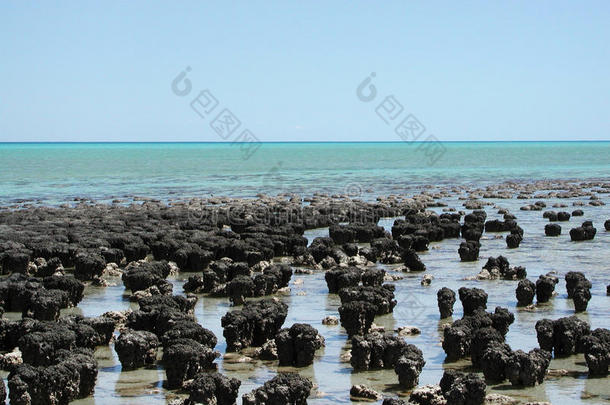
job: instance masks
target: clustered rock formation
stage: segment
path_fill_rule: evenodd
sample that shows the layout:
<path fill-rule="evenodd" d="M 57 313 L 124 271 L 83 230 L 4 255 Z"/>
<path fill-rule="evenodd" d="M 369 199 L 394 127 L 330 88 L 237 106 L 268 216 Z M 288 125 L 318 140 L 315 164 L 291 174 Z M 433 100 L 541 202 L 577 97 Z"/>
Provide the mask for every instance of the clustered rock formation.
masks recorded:
<path fill-rule="evenodd" d="M 607 375 L 610 362 L 610 330 L 599 328 L 591 331 L 588 323 L 575 316 L 561 318 L 556 320 L 543 319 L 537 322 L 535 326 L 540 347 L 556 357 L 566 357 L 578 353 L 584 353 L 590 375 Z"/>
<path fill-rule="evenodd" d="M 463 204 L 474 211 L 434 214 L 423 209 L 441 204 L 425 193 L 415 199 L 386 198 L 373 203 L 313 197 L 303 206 L 301 199 L 265 198 L 254 200 L 223 199 L 167 205 L 154 201 L 130 205 L 79 204 L 71 207 L 0 211 L 0 270 L 5 276 L 0 282 L 0 312 L 21 312 L 22 320 L 0 319 L 0 344 L 2 351 L 20 350 L 23 363 L 8 365 L 9 400 L 15 404 L 65 403 L 92 395 L 99 370 L 93 354 L 96 347 L 109 345 L 117 330 L 114 348 L 124 370 L 162 364 L 167 376 L 165 386 L 189 395 L 180 401 L 185 404 L 205 403 L 234 404 L 241 382 L 216 372 L 216 335 L 198 323 L 193 314 L 198 294 L 227 298 L 236 308 L 226 313 L 221 320 L 228 353 L 256 346 L 259 358 L 273 360 L 280 366 L 303 367 L 313 364 L 316 352 L 324 346 L 324 337 L 310 324 L 297 323 L 283 328 L 289 307 L 278 298 L 263 298 L 287 289 L 294 271 L 289 264 L 273 262 L 279 256 L 293 257 L 293 264 L 324 272 L 328 290 L 342 301 L 337 310 L 342 325 L 351 341 L 351 364 L 354 370 L 393 369 L 402 388 L 413 389 L 426 362 L 420 349 L 401 337 L 372 330 L 375 317 L 393 312 L 397 305 L 395 284 L 385 283 L 389 276 L 374 263 L 401 264 L 404 272 L 421 272 L 427 269 L 419 255 L 443 239 L 463 237 L 457 253 L 462 261 L 478 261 L 483 233 L 507 232 L 507 248 L 518 248 L 525 234 L 513 215 L 505 211 L 503 220 L 487 220 L 487 213 L 473 200 Z M 504 339 L 515 318 L 505 307 L 486 312 L 488 295 L 483 289 L 462 287 L 457 291 L 465 314 L 443 330 L 443 347 L 449 361 L 465 358 L 490 381 L 509 381 L 516 386 L 531 386 L 542 382 L 552 356 L 559 357 L 583 352 L 591 375 L 607 375 L 610 358 L 610 334 L 606 328 L 592 331 L 587 323 L 575 317 L 538 321 L 536 328 L 540 349 L 513 351 Z M 120 314 L 110 312 L 94 319 L 62 314 L 61 310 L 80 304 L 87 283 L 102 287 L 110 275 L 119 276 L 139 309 Z M 410 400 L 415 403 L 479 404 L 485 400 L 485 382 L 476 375 L 447 370 L 438 386 L 425 386 L 413 391 Z M 541 275 L 535 283 L 527 279 L 525 267 L 511 267 L 504 256 L 490 257 L 482 268 L 493 278 L 519 280 L 515 295 L 520 306 L 549 302 L 560 279 L 552 273 Z M 306 403 L 313 382 L 295 373 L 280 373 L 243 397 L 243 404 Z M 566 289 L 577 313 L 587 310 L 593 284 L 580 272 L 565 273 Z M 436 293 L 441 318 L 452 317 L 457 294 L 446 286 Z M 593 240 L 597 231 L 590 220 L 569 232 L 573 241 Z M 184 285 L 185 296 L 175 295 L 169 277 L 178 271 L 191 273 Z M 567 221 L 584 213 L 580 209 L 571 213 L 546 211 L 543 216 L 551 221 Z M 309 246 L 304 230 L 329 226 L 329 236 L 315 238 Z M 397 217 L 389 233 L 376 223 L 382 217 Z M 559 237 L 562 228 L 554 222 L 545 226 L 545 235 Z M 539 202 L 523 208 L 540 211 L 546 204 Z M 365 387 L 359 387 L 357 395 L 374 395 Z M 388 405 L 400 400 L 385 399 Z M 610 219 L 603 226 L 610 231 Z"/>
<path fill-rule="evenodd" d="M 359 335 L 352 338 L 351 366 L 358 371 L 383 368 L 388 369 L 393 369 L 398 376 L 399 384 L 405 388 L 411 388 L 417 385 L 419 377 L 425 363 L 421 350 L 412 344 L 408 344 L 403 338 L 377 332 L 372 332 L 363 336 Z"/>

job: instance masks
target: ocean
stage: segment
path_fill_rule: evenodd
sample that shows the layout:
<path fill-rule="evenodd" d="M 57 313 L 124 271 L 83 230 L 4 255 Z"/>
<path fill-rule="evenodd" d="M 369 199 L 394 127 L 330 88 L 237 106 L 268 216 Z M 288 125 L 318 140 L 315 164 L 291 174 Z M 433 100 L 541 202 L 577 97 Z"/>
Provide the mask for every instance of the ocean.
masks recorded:
<path fill-rule="evenodd" d="M 284 192 L 309 195 L 315 192 L 346 194 L 367 198 L 394 193 L 404 193 L 427 185 L 486 185 L 501 181 L 537 179 L 597 179 L 610 177 L 610 142 L 443 142 L 438 150 L 429 150 L 425 144 L 400 142 L 340 143 L 263 143 L 251 154 L 245 152 L 243 145 L 227 143 L 0 143 L 0 206 L 25 201 L 53 205 L 79 197 L 105 201 L 143 196 L 164 200 L 197 197 L 220 196 L 253 197 L 260 193 L 273 195 Z"/>

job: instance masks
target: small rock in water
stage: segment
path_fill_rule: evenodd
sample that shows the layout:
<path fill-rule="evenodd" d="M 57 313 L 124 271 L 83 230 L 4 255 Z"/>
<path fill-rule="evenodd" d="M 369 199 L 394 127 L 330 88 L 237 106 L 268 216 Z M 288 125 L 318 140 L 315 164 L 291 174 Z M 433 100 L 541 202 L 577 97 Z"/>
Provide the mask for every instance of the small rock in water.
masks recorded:
<path fill-rule="evenodd" d="M 426 286 L 430 285 L 432 281 L 434 278 L 433 276 L 429 274 L 425 274 L 422 278 L 421 283 L 422 286 Z"/>
<path fill-rule="evenodd" d="M 396 281 L 404 279 L 405 278 L 401 276 L 396 274 L 385 274 L 384 279 L 384 281 Z"/>
<path fill-rule="evenodd" d="M 408 404 L 404 401 L 400 399 L 396 398 L 384 398 L 382 405 L 406 405 Z M 437 405 L 444 405 L 446 404 L 446 400 L 445 402 L 440 403 Z"/>
<path fill-rule="evenodd" d="M 511 405 L 518 404 L 521 402 L 509 396 L 499 394 L 491 393 L 493 394 L 488 394 L 485 398 L 485 405 L 490 404 L 488 405 L 494 404 Z"/>
<path fill-rule="evenodd" d="M 334 316 L 327 316 L 322 320 L 322 324 L 325 325 L 338 325 L 339 321 L 338 317 Z"/>
<path fill-rule="evenodd" d="M 396 331 L 399 336 L 410 336 L 417 335 L 421 334 L 421 330 L 418 328 L 414 326 L 403 326 L 396 329 Z"/>
<path fill-rule="evenodd" d="M 105 268 L 103 273 L 105 276 L 114 277 L 120 277 L 123 273 L 119 267 L 116 263 L 108 263 Z"/>
<path fill-rule="evenodd" d="M 284 287 L 277 290 L 278 295 L 279 294 L 290 294 L 291 290 L 290 287 Z M 297 294 L 298 296 L 298 293 Z"/>
<path fill-rule="evenodd" d="M 340 360 L 343 362 L 350 362 L 352 357 L 351 350 L 347 350 L 347 351 L 341 354 L 340 356 Z"/>
<path fill-rule="evenodd" d="M 494 268 L 490 270 L 484 269 L 479 272 L 476 277 L 477 280 L 492 280 L 499 279 L 500 277 L 500 273 L 498 269 Z"/>
<path fill-rule="evenodd" d="M 353 385 L 350 390 L 350 396 L 357 398 L 362 398 L 374 400 L 378 400 L 382 399 L 382 395 L 370 388 L 363 385 Z"/>
<path fill-rule="evenodd" d="M 411 394 L 409 398 L 409 403 L 412 403 L 422 405 L 442 405 L 447 404 L 447 402 L 443 395 L 443 394 L 439 385 L 426 385 L 421 387 L 416 388 Z"/>

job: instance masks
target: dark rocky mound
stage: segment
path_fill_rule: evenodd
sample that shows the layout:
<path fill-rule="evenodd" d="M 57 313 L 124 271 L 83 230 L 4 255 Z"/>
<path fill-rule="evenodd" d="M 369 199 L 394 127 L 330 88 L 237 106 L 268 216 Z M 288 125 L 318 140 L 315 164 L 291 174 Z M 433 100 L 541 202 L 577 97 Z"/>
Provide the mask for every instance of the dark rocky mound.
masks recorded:
<path fill-rule="evenodd" d="M 581 312 L 587 310 L 588 303 L 591 298 L 591 293 L 590 291 L 592 284 L 585 276 L 582 272 L 568 272 L 565 276 L 566 286 L 568 297 L 573 299 L 576 312 Z"/>
<path fill-rule="evenodd" d="M 439 216 L 433 213 L 427 212 L 409 212 L 405 214 L 405 219 L 396 219 L 392 227 L 392 237 L 404 248 L 412 248 L 418 251 L 427 250 L 429 242 L 440 241 L 446 238 L 457 238 L 460 234 L 459 214 L 453 215 L 446 213 Z"/>
<path fill-rule="evenodd" d="M 79 279 L 84 280 L 91 280 L 97 277 L 101 277 L 106 266 L 106 259 L 99 254 L 87 251 L 89 252 L 79 252 L 74 259 L 74 276 Z"/>
<path fill-rule="evenodd" d="M 183 338 L 192 339 L 211 349 L 215 347 L 217 340 L 216 336 L 209 330 L 200 325 L 195 319 L 191 312 L 195 299 L 180 297 L 175 297 L 159 298 L 155 297 L 148 300 L 141 300 L 141 308 L 129 314 L 127 318 L 126 326 L 136 330 L 143 330 L 155 333 L 164 347 L 168 346 L 173 340 Z"/>
<path fill-rule="evenodd" d="M 37 366 L 25 363 L 15 367 L 8 376 L 9 398 L 11 404 L 25 405 L 36 404 L 66 404 L 76 399 L 87 397 L 93 393 L 98 372 L 97 364 L 92 351 L 88 349 L 79 348 L 70 350 L 57 350 L 53 364 L 42 366 Z"/>
<path fill-rule="evenodd" d="M 589 375 L 596 376 L 603 376 L 608 374 L 610 363 L 610 330 L 599 328 L 592 331 L 591 334 L 583 337 L 580 342 L 585 356 L 585 360 L 589 369 Z"/>
<path fill-rule="evenodd" d="M 419 257 L 414 249 L 405 249 L 402 254 L 402 259 L 405 265 L 409 271 L 425 271 L 426 267 Z"/>
<path fill-rule="evenodd" d="M 588 323 L 579 319 L 575 316 L 561 318 L 556 320 L 542 319 L 536 323 L 537 339 L 541 348 L 549 352 L 553 352 L 555 357 L 564 357 L 583 352 L 583 348 L 580 341 L 585 336 L 590 334 L 590 327 Z"/>
<path fill-rule="evenodd" d="M 591 240 L 595 237 L 597 230 L 593 226 L 591 221 L 585 221 L 580 227 L 574 228 L 570 230 L 570 236 L 572 241 L 580 241 Z"/>
<path fill-rule="evenodd" d="M 222 317 L 221 324 L 223 328 L 223 334 L 227 343 L 227 351 L 237 351 L 243 348 L 253 346 L 260 346 L 268 340 L 273 339 L 282 326 L 287 315 L 288 305 L 273 299 L 264 299 L 259 301 L 246 303 L 243 309 L 229 312 Z"/>
<path fill-rule="evenodd" d="M 382 405 L 406 405 L 408 404 L 404 401 L 397 398 L 384 398 Z"/>
<path fill-rule="evenodd" d="M 506 236 L 506 243 L 508 248 L 511 249 L 518 248 L 523 240 L 523 235 L 522 230 L 520 231 L 513 229 L 510 234 Z M 517 228 L 520 229 L 522 228 Z"/>
<path fill-rule="evenodd" d="M 549 219 L 549 221 L 557 221 L 558 219 L 557 212 L 553 211 L 545 211 L 543 214 L 543 218 Z"/>
<path fill-rule="evenodd" d="M 273 265 L 264 269 L 262 274 L 258 274 L 253 277 L 246 275 L 238 275 L 232 278 L 226 285 L 225 290 L 226 294 L 235 305 L 242 305 L 245 301 L 245 297 L 257 297 L 274 294 L 281 288 L 287 287 L 292 274 L 292 270 L 290 266 L 286 265 Z"/>
<path fill-rule="evenodd" d="M 510 267 L 509 261 L 503 256 L 499 256 L 495 258 L 491 256 L 483 267 L 483 268 L 491 272 L 497 271 L 503 279 L 511 280 L 518 279 L 522 279 L 526 277 L 527 273 L 525 268 L 520 266 L 516 267 Z"/>
<path fill-rule="evenodd" d="M 536 295 L 538 303 L 543 303 L 548 302 L 553 295 L 553 293 L 558 282 L 558 278 L 550 274 L 545 275 L 540 275 L 536 283 Z"/>
<path fill-rule="evenodd" d="M 489 381 L 497 383 L 509 379 L 513 386 L 533 386 L 542 382 L 545 376 L 551 360 L 551 353 L 547 351 L 539 349 L 532 350 L 528 353 L 518 350 L 513 352 L 507 344 L 499 342 L 494 342 L 486 346 L 481 359 L 481 367 L 485 377 Z"/>
<path fill-rule="evenodd" d="M 226 257 L 219 260 L 211 262 L 208 268 L 204 269 L 202 276 L 191 276 L 187 284 L 183 287 L 186 292 L 213 292 L 215 295 L 226 296 L 226 284 L 237 277 L 242 276 L 251 277 L 251 272 L 247 262 L 236 262 Z"/>
<path fill-rule="evenodd" d="M 519 306 L 526 306 L 532 304 L 536 293 L 536 285 L 531 281 L 527 279 L 519 281 L 518 285 L 516 289 L 516 296 Z"/>
<path fill-rule="evenodd" d="M 510 325 L 514 322 L 514 315 L 505 308 L 497 307 L 494 313 L 488 313 L 480 309 L 476 311 L 471 315 L 467 315 L 460 319 L 455 321 L 448 327 L 444 331 L 442 346 L 447 356 L 447 361 L 454 361 L 470 355 L 475 363 L 477 363 L 486 349 L 485 345 L 491 344 L 494 342 L 503 342 Z M 473 348 L 475 344 L 479 346 Z M 478 334 L 481 329 L 482 333 Z"/>
<path fill-rule="evenodd" d="M 114 330 L 113 323 L 109 320 L 100 318 L 85 318 L 74 316 L 75 317 L 60 318 L 59 322 L 37 321 L 27 318 L 20 321 L 1 321 L 0 326 L 4 349 L 10 351 L 15 347 L 19 347 L 24 362 L 34 366 L 47 366 L 56 364 L 58 354 L 62 350 L 73 350 L 77 348 L 84 348 L 93 349 L 99 345 L 107 344 L 110 339 L 112 332 L 108 333 L 108 329 Z M 105 321 L 109 321 L 111 326 L 107 325 Z"/>
<path fill-rule="evenodd" d="M 123 271 L 122 279 L 126 289 L 129 289 L 133 292 L 144 290 L 154 286 L 158 288 L 161 293 L 166 294 L 171 294 L 172 290 L 172 285 L 165 278 L 170 274 L 170 267 L 168 263 L 164 261 L 159 261 L 155 262 L 139 262 L 131 264 Z"/>
<path fill-rule="evenodd" d="M 402 351 L 396 362 L 394 368 L 395 372 L 398 376 L 400 386 L 403 388 L 413 388 L 419 383 L 419 376 L 426 362 L 425 362 L 422 351 L 414 345 L 408 344 Z"/>
<path fill-rule="evenodd" d="M 440 382 L 440 387 L 444 397 L 446 398 L 448 404 L 465 405 L 482 405 L 485 401 L 485 395 L 486 385 L 483 379 L 472 373 L 465 374 L 455 370 L 446 370 Z"/>
<path fill-rule="evenodd" d="M 30 277 L 16 272 L 0 282 L 0 299 L 3 303 L 4 311 L 22 312 L 23 316 L 30 317 L 39 320 L 48 320 L 52 321 L 58 319 L 61 309 L 76 306 L 83 298 L 84 284 L 72 277 L 66 276 L 51 276 L 43 278 Z"/>
<path fill-rule="evenodd" d="M 329 227 L 329 237 L 337 244 L 341 244 L 357 242 L 358 243 L 368 243 L 377 238 L 385 238 L 386 233 L 383 227 L 372 223 L 352 223 L 344 225 L 336 224 Z"/>
<path fill-rule="evenodd" d="M 172 389 L 180 388 L 185 381 L 195 378 L 198 374 L 204 370 L 215 370 L 217 365 L 212 362 L 219 356 L 219 353 L 206 346 L 192 339 L 186 338 L 177 338 L 164 345 L 164 349 L 162 361 L 165 368 L 167 379 L 166 384 L 167 388 Z"/>
<path fill-rule="evenodd" d="M 363 270 L 362 269 L 355 267 L 342 268 L 339 267 L 329 270 L 325 274 L 325 279 L 328 287 L 329 293 L 338 293 L 341 288 L 358 286 L 362 279 Z"/>
<path fill-rule="evenodd" d="M 484 290 L 477 288 L 471 288 L 461 287 L 458 291 L 460 300 L 462 304 L 463 310 L 464 315 L 472 315 L 476 310 L 481 309 L 486 309 L 487 305 L 487 301 L 488 295 Z"/>
<path fill-rule="evenodd" d="M 382 315 L 392 312 L 397 303 L 394 297 L 395 286 L 392 284 L 385 284 L 381 286 L 363 286 L 343 288 L 339 290 L 339 294 L 342 305 L 345 304 L 356 301 L 363 301 L 372 304 L 376 307 L 376 315 Z"/>
<path fill-rule="evenodd" d="M 264 383 L 262 387 L 257 388 L 251 392 L 242 396 L 242 405 L 302 405 L 306 404 L 313 385 L 310 380 L 295 373 L 280 373 L 270 380 Z"/>
<path fill-rule="evenodd" d="M 513 352 L 506 362 L 505 371 L 506 376 L 513 386 L 534 386 L 543 382 L 545 376 L 552 357 L 550 352 L 539 349 L 534 349 L 527 353 L 520 350 Z"/>
<path fill-rule="evenodd" d="M 324 345 L 324 339 L 315 328 L 308 324 L 303 324 L 297 323 L 288 328 L 281 329 L 275 336 L 275 340 L 278 356 L 280 366 L 287 366 L 304 367 L 313 363 L 315 352 Z"/>
<path fill-rule="evenodd" d="M 461 261 L 474 261 L 478 260 L 480 247 L 480 242 L 477 240 L 468 240 L 461 243 L 459 247 L 458 251 Z"/>
<path fill-rule="evenodd" d="M 482 210 L 476 210 L 464 216 L 464 223 L 461 227 L 461 231 L 462 237 L 468 241 L 474 241 L 478 242 L 480 239 L 484 230 L 484 226 L 485 220 L 487 216 L 486 212 Z"/>
<path fill-rule="evenodd" d="M 548 236 L 559 236 L 561 233 L 562 227 L 558 224 L 547 224 L 544 229 L 545 231 L 545 235 Z"/>
<path fill-rule="evenodd" d="M 379 332 L 372 332 L 363 336 L 361 335 L 354 336 L 351 341 L 352 345 L 351 356 L 350 362 L 354 370 L 384 369 L 389 369 L 394 368 L 399 357 L 406 348 L 408 344 L 403 338 L 389 334 L 383 334 Z"/>
<path fill-rule="evenodd" d="M 453 315 L 453 306 L 456 300 L 456 296 L 454 291 L 446 287 L 444 287 L 437 291 L 437 302 L 440 314 L 441 319 L 447 318 Z"/>
<path fill-rule="evenodd" d="M 154 364 L 157 357 L 157 349 L 160 345 L 159 340 L 155 334 L 147 331 L 126 329 L 120 334 L 115 343 L 115 350 L 117 353 L 123 369 L 128 370 Z"/>
<path fill-rule="evenodd" d="M 338 309 L 341 324 L 345 329 L 349 337 L 356 335 L 363 335 L 369 330 L 379 309 L 377 305 L 364 301 L 352 301 L 341 305 Z"/>
<path fill-rule="evenodd" d="M 237 379 L 233 378 L 229 378 L 217 372 L 205 372 L 197 375 L 191 382 L 186 385 L 185 390 L 189 393 L 189 397 L 184 401 L 184 405 L 206 404 L 227 405 L 232 405 L 236 403 L 238 392 L 241 382 Z"/>

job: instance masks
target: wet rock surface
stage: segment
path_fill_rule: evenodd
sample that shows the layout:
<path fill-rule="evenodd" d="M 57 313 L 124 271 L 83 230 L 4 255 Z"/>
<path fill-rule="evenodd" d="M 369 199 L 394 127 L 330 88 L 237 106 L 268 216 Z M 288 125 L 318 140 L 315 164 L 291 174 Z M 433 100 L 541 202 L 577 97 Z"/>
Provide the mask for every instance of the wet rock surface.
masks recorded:
<path fill-rule="evenodd" d="M 249 346 L 260 346 L 268 340 L 273 339 L 281 327 L 287 315 L 287 305 L 273 299 L 265 299 L 260 301 L 249 303 L 241 310 L 232 311 L 223 316 L 221 324 L 224 330 L 223 335 L 227 342 L 227 351 L 236 351 Z"/>
<path fill-rule="evenodd" d="M 548 274 L 546 275 L 540 275 L 536 283 L 536 294 L 537 302 L 544 303 L 549 301 L 553 295 L 555 287 L 558 283 L 557 277 Z"/>
<path fill-rule="evenodd" d="M 460 300 L 462 304 L 464 312 L 464 315 L 472 315 L 476 310 L 481 309 L 485 310 L 487 306 L 487 302 L 488 294 L 483 290 L 478 288 L 474 288 L 470 289 L 465 287 L 463 287 L 458 290 Z"/>
<path fill-rule="evenodd" d="M 453 370 L 449 370 L 444 373 L 439 385 L 444 397 L 446 398 L 448 404 L 479 405 L 484 404 L 486 385 L 483 379 L 472 373 L 466 374 Z"/>
<path fill-rule="evenodd" d="M 442 287 L 437 293 L 437 302 L 440 314 L 441 319 L 450 317 L 453 313 L 453 306 L 456 300 L 455 292 L 447 287 Z"/>
<path fill-rule="evenodd" d="M 575 316 L 561 318 L 556 320 L 543 319 L 537 322 L 535 327 L 540 348 L 553 353 L 555 357 L 563 357 L 578 353 L 582 353 L 582 346 L 581 339 L 590 334 L 590 327 L 588 323 Z"/>
<path fill-rule="evenodd" d="M 167 379 L 166 383 L 168 388 L 173 389 L 180 388 L 186 380 L 194 379 L 202 370 L 215 370 L 216 368 L 214 361 L 220 354 L 212 349 L 192 339 L 186 338 L 179 338 L 173 340 L 164 346 L 162 362 L 165 368 Z"/>
<path fill-rule="evenodd" d="M 115 343 L 115 349 L 123 368 L 127 370 L 154 364 L 157 357 L 157 348 L 161 346 L 159 340 L 154 333 L 146 331 L 140 331 L 127 329 L 121 333 Z"/>
<path fill-rule="evenodd" d="M 200 373 L 190 382 L 186 385 L 185 390 L 190 394 L 184 405 L 192 405 L 200 403 L 206 404 L 229 405 L 235 404 L 238 396 L 238 392 L 241 382 L 237 379 L 228 377 L 216 372 L 211 373 Z"/>
<path fill-rule="evenodd" d="M 531 305 L 535 296 L 536 292 L 536 284 L 529 280 L 520 280 L 516 290 L 516 296 L 518 303 L 518 305 L 523 306 Z"/>
<path fill-rule="evenodd" d="M 9 374 L 8 381 L 10 404 L 36 404 L 67 403 L 76 399 L 86 397 L 92 394 L 98 373 L 97 364 L 92 351 L 88 349 L 78 349 L 74 350 L 61 350 L 56 353 L 53 363 L 45 366 L 37 366 L 30 364 L 20 364 Z"/>
<path fill-rule="evenodd" d="M 264 383 L 264 385 L 243 396 L 242 401 L 243 405 L 285 404 L 302 405 L 306 404 L 313 385 L 310 380 L 295 373 L 280 373 L 275 377 Z"/>
<path fill-rule="evenodd" d="M 315 328 L 307 324 L 295 324 L 288 328 L 282 329 L 275 335 L 275 342 L 280 366 L 288 366 L 303 367 L 313 363 L 315 352 L 324 345 L 324 339 Z"/>

